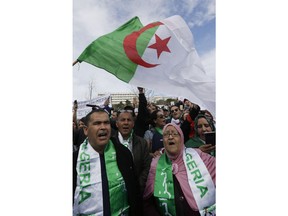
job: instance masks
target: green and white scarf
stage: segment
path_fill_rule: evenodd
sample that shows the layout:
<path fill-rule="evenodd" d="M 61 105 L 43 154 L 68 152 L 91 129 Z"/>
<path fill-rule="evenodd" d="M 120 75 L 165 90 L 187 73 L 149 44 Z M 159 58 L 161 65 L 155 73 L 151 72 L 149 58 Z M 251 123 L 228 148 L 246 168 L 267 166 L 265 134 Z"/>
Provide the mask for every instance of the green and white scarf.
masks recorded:
<path fill-rule="evenodd" d="M 185 148 L 185 154 L 183 154 L 183 160 L 187 171 L 188 181 L 190 188 L 192 192 L 201 216 L 208 215 L 215 215 L 216 209 L 215 199 L 216 193 L 214 184 L 209 172 L 206 167 L 204 163 L 198 153 L 192 148 Z"/>
<path fill-rule="evenodd" d="M 211 177 L 205 165 L 202 160 L 198 154 L 194 149 L 190 148 L 185 148 L 183 155 L 183 159 L 186 169 L 189 184 L 190 188 L 195 200 L 201 216 L 208 215 L 215 215 L 215 211 L 216 207 L 215 202 L 215 187 Z M 154 187 L 154 196 L 158 202 L 158 206 L 163 215 L 172 216 L 176 216 L 176 211 L 174 199 L 174 187 L 172 171 L 172 166 L 171 161 L 165 153 L 160 156 L 156 169 L 156 173 Z"/>
<path fill-rule="evenodd" d="M 77 184 L 75 192 L 74 200 L 73 215 L 82 216 L 98 216 L 103 215 L 103 208 L 102 185 L 101 171 L 100 156 L 98 152 L 96 152 L 88 142 L 87 138 L 81 145 L 79 151 L 76 170 L 77 170 Z M 124 180 L 121 173 L 118 168 L 116 158 L 116 153 L 115 148 L 111 140 L 108 141 L 110 142 L 106 145 L 104 153 L 105 159 L 105 163 L 108 181 L 110 202 L 110 210 L 112 216 L 120 216 L 128 215 L 129 209 L 128 201 L 127 196 L 127 192 Z"/>
<path fill-rule="evenodd" d="M 160 157 L 158 161 L 156 169 L 156 173 L 154 187 L 154 197 L 156 197 L 156 200 L 158 204 L 158 206 L 163 215 L 172 216 L 176 216 L 176 212 L 174 198 L 174 188 L 172 172 L 172 165 L 170 160 L 166 154 L 165 153 L 160 156 Z"/>

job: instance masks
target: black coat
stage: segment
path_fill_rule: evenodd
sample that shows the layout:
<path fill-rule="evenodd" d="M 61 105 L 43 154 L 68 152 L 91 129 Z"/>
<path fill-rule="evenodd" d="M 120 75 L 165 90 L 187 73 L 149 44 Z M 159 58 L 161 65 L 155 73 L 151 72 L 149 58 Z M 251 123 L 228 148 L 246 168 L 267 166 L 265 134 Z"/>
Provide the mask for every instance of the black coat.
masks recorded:
<path fill-rule="evenodd" d="M 146 97 L 144 93 L 140 93 L 139 96 L 139 101 L 138 114 L 135 122 L 134 129 L 134 133 L 139 136 L 142 137 L 144 137 L 145 131 L 149 129 L 150 118 L 150 114 L 147 108 L 147 101 Z"/>
<path fill-rule="evenodd" d="M 149 173 L 151 161 L 152 161 L 152 157 L 149 152 L 147 141 L 144 138 L 140 137 L 133 133 L 132 138 L 132 151 L 134 163 L 136 177 L 137 177 L 139 183 L 141 195 L 141 197 L 143 193 L 146 185 L 147 178 Z M 118 136 L 118 132 L 113 135 L 117 141 L 118 142 L 120 143 Z"/>
<path fill-rule="evenodd" d="M 128 203 L 130 206 L 130 211 L 129 215 L 131 216 L 135 216 L 142 215 L 142 198 L 140 195 L 139 187 L 137 179 L 135 173 L 134 169 L 134 165 L 132 155 L 128 148 L 117 142 L 115 138 L 111 137 L 111 140 L 113 143 L 116 151 L 116 155 L 118 167 L 124 179 L 127 191 L 128 197 Z M 74 152 L 73 153 L 73 201 L 74 199 L 74 195 L 76 187 L 77 179 L 77 173 L 76 169 L 77 161 L 79 150 L 78 150 Z"/>

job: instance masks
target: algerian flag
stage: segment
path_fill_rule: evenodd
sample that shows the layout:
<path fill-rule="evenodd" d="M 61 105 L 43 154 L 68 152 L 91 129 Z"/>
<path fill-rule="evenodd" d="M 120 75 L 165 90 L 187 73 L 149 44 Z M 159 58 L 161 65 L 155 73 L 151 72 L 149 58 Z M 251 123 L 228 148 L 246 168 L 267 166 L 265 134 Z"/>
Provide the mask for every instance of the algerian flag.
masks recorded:
<path fill-rule="evenodd" d="M 193 36 L 189 28 L 183 19 L 180 16 L 176 15 L 158 22 L 154 22 L 143 27 L 138 17 L 132 19 L 111 33 L 98 38 L 87 47 L 77 60 L 80 62 L 84 61 L 93 65 L 104 69 L 113 74 L 121 80 L 132 85 L 144 87 L 158 92 L 173 96 L 182 96 L 199 105 L 203 109 L 207 109 L 215 116 L 215 80 L 207 75 L 202 66 L 193 42 Z"/>

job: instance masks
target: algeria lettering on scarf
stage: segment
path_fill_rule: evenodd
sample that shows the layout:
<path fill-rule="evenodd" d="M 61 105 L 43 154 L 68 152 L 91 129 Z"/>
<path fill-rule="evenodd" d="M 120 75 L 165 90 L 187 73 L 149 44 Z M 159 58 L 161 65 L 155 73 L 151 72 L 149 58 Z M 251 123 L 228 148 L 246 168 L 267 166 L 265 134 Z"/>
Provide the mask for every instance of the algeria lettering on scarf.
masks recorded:
<path fill-rule="evenodd" d="M 215 204 L 215 186 L 210 174 L 201 158 L 197 152 L 192 148 L 185 148 L 185 154 L 183 154 L 183 158 L 187 173 L 189 185 L 190 187 L 196 202 L 198 208 L 201 215 L 202 215 L 201 212 L 206 211 L 211 206 Z"/>
<path fill-rule="evenodd" d="M 103 197 L 96 194 L 102 194 L 102 181 L 101 172 L 98 171 L 101 170 L 100 159 L 100 155 L 94 150 L 90 144 L 88 144 L 88 138 L 81 144 L 77 160 L 77 168 L 76 166 L 77 174 L 77 184 L 75 192 L 74 199 L 73 215 L 84 214 L 90 214 L 98 212 L 98 213 L 103 212 Z"/>
<path fill-rule="evenodd" d="M 190 148 L 186 148 L 183 153 L 183 159 L 186 169 L 186 171 L 190 188 L 196 202 L 200 215 L 205 215 L 205 213 L 210 213 L 210 215 L 214 215 L 216 207 L 215 204 L 215 187 L 209 172 L 206 167 L 204 163 L 199 155 L 194 149 Z M 154 197 L 155 197 L 160 211 L 165 215 L 176 215 L 176 212 L 174 198 L 174 188 L 172 170 L 172 165 L 170 160 L 165 153 L 160 156 L 156 168 L 156 173 L 154 185 Z"/>
<path fill-rule="evenodd" d="M 99 153 L 95 151 L 86 139 L 81 145 L 77 161 L 77 184 L 75 192 L 74 201 L 73 215 L 94 215 L 103 214 L 102 180 L 101 173 L 101 166 L 100 157 Z M 116 153 L 115 148 L 111 140 L 108 141 L 110 142 L 106 145 L 104 153 L 105 157 L 105 165 L 107 174 L 109 190 L 110 210 L 112 216 L 124 215 L 128 215 L 129 209 L 126 186 L 124 180 L 120 171 L 118 168 L 116 160 Z"/>

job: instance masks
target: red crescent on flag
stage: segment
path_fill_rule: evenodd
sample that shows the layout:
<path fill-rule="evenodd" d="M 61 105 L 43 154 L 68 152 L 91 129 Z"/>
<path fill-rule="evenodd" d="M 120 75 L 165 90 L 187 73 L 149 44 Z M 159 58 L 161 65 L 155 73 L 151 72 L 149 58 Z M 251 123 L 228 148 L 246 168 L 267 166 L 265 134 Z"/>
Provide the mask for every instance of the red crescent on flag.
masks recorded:
<path fill-rule="evenodd" d="M 154 22 L 156 23 L 151 23 L 146 26 L 142 28 L 138 31 L 136 31 L 125 37 L 123 42 L 123 46 L 126 54 L 129 59 L 136 64 L 140 65 L 147 68 L 151 68 L 160 65 L 158 64 L 151 64 L 143 60 L 140 55 L 139 55 L 136 47 L 136 43 L 138 38 L 141 34 L 147 30 L 156 26 L 163 25 L 163 23 L 159 22 Z"/>

